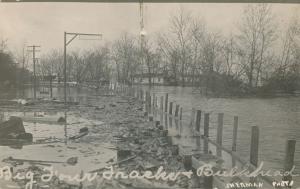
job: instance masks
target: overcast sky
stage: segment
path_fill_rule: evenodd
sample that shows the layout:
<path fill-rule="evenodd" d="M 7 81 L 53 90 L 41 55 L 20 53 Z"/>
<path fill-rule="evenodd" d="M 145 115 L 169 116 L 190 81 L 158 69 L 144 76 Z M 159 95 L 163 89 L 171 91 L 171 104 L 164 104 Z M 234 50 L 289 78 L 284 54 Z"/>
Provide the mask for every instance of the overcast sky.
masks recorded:
<path fill-rule="evenodd" d="M 20 49 L 21 45 L 25 42 L 29 45 L 34 44 L 42 46 L 41 52 L 46 52 L 52 48 L 63 48 L 63 31 L 72 32 L 99 33 L 103 34 L 103 39 L 98 41 L 84 41 L 74 40 L 69 48 L 78 48 L 79 44 L 86 48 L 110 41 L 119 37 L 122 32 L 126 31 L 138 36 L 139 32 L 139 3 L 44 3 L 0 3 L 0 36 L 7 38 L 11 50 Z M 147 33 L 150 35 L 167 27 L 169 21 L 170 15 L 175 14 L 179 7 L 182 6 L 186 9 L 191 11 L 193 15 L 202 17 L 205 19 L 209 29 L 218 30 L 225 34 L 231 32 L 235 27 L 238 22 L 243 10 L 245 4 L 179 4 L 175 3 L 169 4 L 151 4 L 147 3 L 145 6 L 145 25 Z M 274 4 L 273 9 L 278 18 L 281 27 L 284 27 L 291 16 L 297 12 L 300 12 L 300 5 L 292 4 Z"/>

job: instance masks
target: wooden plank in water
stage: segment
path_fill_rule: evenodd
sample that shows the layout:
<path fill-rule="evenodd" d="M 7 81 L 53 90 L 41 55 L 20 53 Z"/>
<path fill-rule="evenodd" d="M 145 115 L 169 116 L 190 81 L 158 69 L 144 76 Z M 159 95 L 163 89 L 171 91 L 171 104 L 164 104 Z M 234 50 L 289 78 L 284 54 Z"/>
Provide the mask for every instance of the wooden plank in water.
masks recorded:
<path fill-rule="evenodd" d="M 36 117 L 22 116 L 21 119 L 25 122 L 41 123 L 50 124 L 63 124 L 65 123 L 59 122 L 58 121 L 59 117 Z"/>

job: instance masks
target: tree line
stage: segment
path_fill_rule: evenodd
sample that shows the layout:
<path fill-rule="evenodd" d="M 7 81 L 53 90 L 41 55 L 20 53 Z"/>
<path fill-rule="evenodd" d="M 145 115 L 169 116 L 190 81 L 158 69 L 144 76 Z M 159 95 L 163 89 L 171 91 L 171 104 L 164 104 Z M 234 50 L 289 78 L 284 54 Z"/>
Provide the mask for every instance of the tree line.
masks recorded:
<path fill-rule="evenodd" d="M 269 93 L 280 91 L 291 93 L 300 89 L 300 27 L 299 14 L 289 18 L 289 23 L 285 23 L 285 27 L 281 28 L 279 17 L 273 12 L 271 4 L 251 4 L 245 6 L 242 14 L 238 20 L 233 32 L 227 34 L 210 29 L 207 25 L 205 19 L 193 15 L 193 13 L 181 7 L 175 14 L 170 16 L 169 23 L 166 29 L 142 38 L 125 32 L 116 40 L 97 48 L 84 51 L 74 51 L 67 54 L 67 77 L 69 81 L 75 81 L 79 83 L 92 81 L 100 85 L 114 78 L 118 81 L 130 84 L 137 82 L 137 77 L 147 77 L 149 85 L 153 84 L 153 78 L 158 75 L 162 76 L 166 85 L 192 86 L 196 89 L 207 94 L 234 94 Z M 55 74 L 59 81 L 63 76 L 63 52 L 59 50 L 53 50 L 39 58 L 38 75 L 47 76 Z"/>

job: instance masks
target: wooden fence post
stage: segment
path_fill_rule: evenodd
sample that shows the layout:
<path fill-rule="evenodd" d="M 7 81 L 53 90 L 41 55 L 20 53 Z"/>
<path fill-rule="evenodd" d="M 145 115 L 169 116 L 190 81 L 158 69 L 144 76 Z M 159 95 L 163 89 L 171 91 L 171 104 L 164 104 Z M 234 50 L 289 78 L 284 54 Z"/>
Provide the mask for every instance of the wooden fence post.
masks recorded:
<path fill-rule="evenodd" d="M 213 189 L 213 176 L 204 176 L 203 187 L 205 189 Z"/>
<path fill-rule="evenodd" d="M 154 92 L 153 94 L 153 98 L 152 105 L 154 109 L 155 107 L 155 100 L 156 96 Z"/>
<path fill-rule="evenodd" d="M 207 154 L 208 154 L 208 145 L 209 129 L 209 113 L 205 113 L 204 116 L 204 138 L 205 136 L 204 141 L 204 153 Z"/>
<path fill-rule="evenodd" d="M 173 102 L 170 102 L 169 105 L 169 113 L 171 116 L 173 111 L 172 110 L 173 106 Z"/>
<path fill-rule="evenodd" d="M 165 113 L 169 112 L 168 111 L 168 93 L 166 93 L 165 98 Z"/>
<path fill-rule="evenodd" d="M 138 95 L 138 99 L 141 100 L 142 100 L 142 93 L 140 88 L 139 90 L 137 90 Z"/>
<path fill-rule="evenodd" d="M 182 120 L 182 112 L 183 108 L 181 106 L 180 110 L 180 114 L 179 119 Z"/>
<path fill-rule="evenodd" d="M 163 105 L 164 97 L 162 95 L 160 98 L 160 110 L 162 114 L 163 112 Z"/>
<path fill-rule="evenodd" d="M 160 98 L 160 112 L 159 110 L 160 114 L 160 122 L 162 126 L 163 124 L 163 104 L 164 98 L 162 95 Z"/>
<path fill-rule="evenodd" d="M 147 113 L 149 113 L 148 108 L 148 94 L 146 90 L 145 93 L 145 108 Z"/>
<path fill-rule="evenodd" d="M 255 166 L 259 165 L 258 164 L 258 157 L 259 141 L 259 128 L 256 126 L 252 126 L 251 137 L 250 155 L 250 163 Z"/>
<path fill-rule="evenodd" d="M 192 156 L 190 155 L 184 155 L 183 158 L 183 163 L 185 170 L 191 170 L 192 168 Z"/>
<path fill-rule="evenodd" d="M 237 141 L 237 137 L 238 123 L 238 116 L 234 116 L 234 121 L 233 134 L 232 147 L 232 151 L 234 151 L 235 153 L 236 149 Z"/>
<path fill-rule="evenodd" d="M 167 126 L 172 127 L 172 123 L 173 119 L 172 115 L 173 109 L 173 102 L 169 102 L 169 124 L 168 122 L 169 125 Z"/>
<path fill-rule="evenodd" d="M 200 132 L 200 128 L 201 118 L 201 110 L 197 110 L 196 119 L 196 129 L 195 127 L 196 131 Z"/>
<path fill-rule="evenodd" d="M 178 117 L 179 110 L 179 106 L 180 105 L 176 104 L 175 115 L 175 117 Z"/>
<path fill-rule="evenodd" d="M 251 134 L 251 138 L 250 155 L 250 163 L 256 167 L 258 166 L 258 157 L 259 141 L 259 128 L 256 126 L 252 126 Z M 257 177 L 250 177 L 250 182 L 255 183 L 253 182 L 257 182 Z"/>
<path fill-rule="evenodd" d="M 142 89 L 140 91 L 140 96 L 141 94 L 140 98 L 143 102 L 144 100 L 144 93 Z"/>
<path fill-rule="evenodd" d="M 218 116 L 218 121 L 217 136 L 217 141 L 216 141 L 218 145 L 222 146 L 223 128 L 223 123 L 224 113 L 219 113 Z M 217 149 L 216 152 L 217 152 L 217 156 L 222 156 L 222 149 L 219 147 L 215 148 Z"/>
<path fill-rule="evenodd" d="M 155 117 L 156 119 L 158 110 L 157 100 L 157 96 L 155 96 L 153 109 L 154 109 Z"/>
<path fill-rule="evenodd" d="M 148 102 L 149 99 L 147 91 L 143 92 L 145 93 L 145 97 L 143 96 L 144 101 L 143 99 L 145 110 L 145 116 L 148 116 L 149 115 L 149 111 Z"/>
<path fill-rule="evenodd" d="M 195 108 L 192 108 L 191 115 L 190 126 L 192 127 L 194 125 L 195 113 Z"/>
<path fill-rule="evenodd" d="M 284 171 L 287 172 L 292 172 L 294 168 L 295 170 L 294 161 L 294 156 L 295 152 L 296 140 L 287 140 L 286 146 L 286 150 L 284 166 Z M 288 176 L 284 176 L 283 179 L 284 181 L 288 181 L 291 182 L 292 180 L 292 176 L 290 175 L 286 175 Z"/>
<path fill-rule="evenodd" d="M 152 103 L 151 103 L 153 99 L 151 97 L 150 91 L 148 91 L 148 99 L 149 97 L 148 102 L 149 112 L 151 115 L 152 111 Z"/>
<path fill-rule="evenodd" d="M 209 137 L 209 113 L 205 113 L 204 116 L 204 136 Z"/>
<path fill-rule="evenodd" d="M 169 117 L 169 124 L 168 122 L 169 127 L 172 127 L 173 123 L 173 118 L 171 114 Z"/>

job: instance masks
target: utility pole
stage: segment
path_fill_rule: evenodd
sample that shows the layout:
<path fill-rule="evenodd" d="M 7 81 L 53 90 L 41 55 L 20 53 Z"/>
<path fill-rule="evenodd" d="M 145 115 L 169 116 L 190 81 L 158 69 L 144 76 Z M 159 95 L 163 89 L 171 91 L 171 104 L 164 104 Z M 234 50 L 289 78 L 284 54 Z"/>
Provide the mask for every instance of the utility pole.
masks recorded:
<path fill-rule="evenodd" d="M 21 74 L 22 74 L 21 78 L 22 82 L 21 80 L 22 84 L 22 98 L 24 98 L 25 94 L 25 89 L 23 88 L 25 88 L 24 84 L 25 80 L 24 78 L 25 66 L 25 48 L 23 45 L 23 49 L 22 62 L 22 70 Z"/>
<path fill-rule="evenodd" d="M 70 33 L 64 32 L 64 101 L 65 109 L 67 106 L 67 61 L 66 57 L 67 51 L 67 46 L 78 36 L 89 36 L 102 37 L 102 34 L 95 34 L 79 33 Z M 70 38 L 67 42 L 67 37 L 68 35 L 72 36 L 71 39 Z"/>
<path fill-rule="evenodd" d="M 33 84 L 34 88 L 34 100 L 36 100 L 36 60 L 35 53 L 40 51 L 36 49 L 41 47 L 42 46 L 33 45 L 31 46 L 27 46 L 27 47 L 32 49 L 33 50 L 28 50 L 33 53 L 33 66 L 34 80 Z"/>
<path fill-rule="evenodd" d="M 146 33 L 144 23 L 144 7 L 143 0 L 139 0 L 139 5 L 140 21 L 140 40 L 141 56 L 141 71 L 142 73 L 141 72 L 142 76 L 144 72 L 144 67 L 146 62 L 145 57 L 145 43 Z M 149 82 L 149 86 L 151 86 L 151 82 Z"/>

